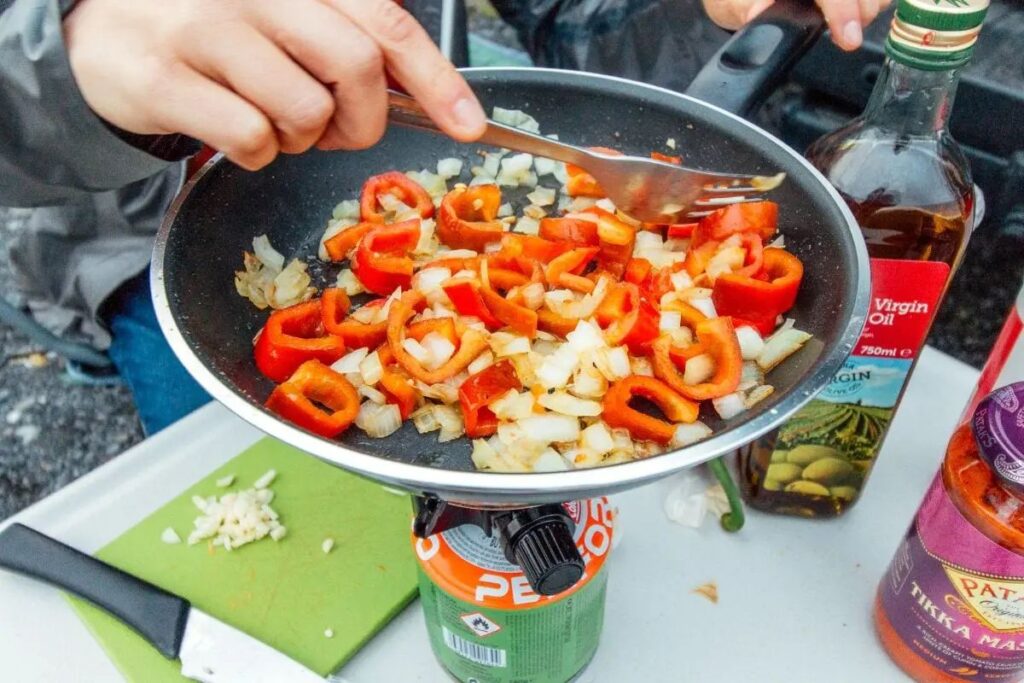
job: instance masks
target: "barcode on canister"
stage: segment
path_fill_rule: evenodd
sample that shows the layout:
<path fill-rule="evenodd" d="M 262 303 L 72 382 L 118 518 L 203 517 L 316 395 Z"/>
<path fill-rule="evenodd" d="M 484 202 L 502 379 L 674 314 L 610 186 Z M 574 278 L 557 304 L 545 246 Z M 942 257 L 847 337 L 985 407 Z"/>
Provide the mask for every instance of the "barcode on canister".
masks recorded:
<path fill-rule="evenodd" d="M 442 626 L 442 634 L 446 645 L 457 654 L 476 663 L 491 667 L 506 668 L 506 650 L 484 646 L 465 639 Z"/>

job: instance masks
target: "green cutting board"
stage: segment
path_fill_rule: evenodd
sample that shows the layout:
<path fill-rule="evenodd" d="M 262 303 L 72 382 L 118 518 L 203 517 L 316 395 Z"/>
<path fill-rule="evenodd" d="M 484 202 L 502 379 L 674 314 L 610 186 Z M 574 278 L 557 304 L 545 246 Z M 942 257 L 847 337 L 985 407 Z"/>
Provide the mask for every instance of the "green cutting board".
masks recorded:
<path fill-rule="evenodd" d="M 388 492 L 380 485 L 331 466 L 268 437 L 232 459 L 95 554 L 98 558 L 189 600 L 195 606 L 265 642 L 324 676 L 337 669 L 416 595 L 416 573 L 409 538 L 411 508 L 407 497 Z M 279 473 L 271 486 L 275 494 L 272 504 L 288 534 L 277 543 L 269 537 L 229 552 L 206 545 L 164 544 L 159 537 L 170 526 L 185 540 L 198 513 L 191 500 L 193 495 L 208 496 L 248 488 L 271 467 Z M 128 681 L 181 682 L 180 664 L 164 658 L 132 630 L 87 603 L 71 598 L 71 603 Z M 229 488 L 218 488 L 214 481 L 232 473 L 236 480 Z M 325 538 L 333 538 L 336 546 L 326 555 L 321 547 Z"/>

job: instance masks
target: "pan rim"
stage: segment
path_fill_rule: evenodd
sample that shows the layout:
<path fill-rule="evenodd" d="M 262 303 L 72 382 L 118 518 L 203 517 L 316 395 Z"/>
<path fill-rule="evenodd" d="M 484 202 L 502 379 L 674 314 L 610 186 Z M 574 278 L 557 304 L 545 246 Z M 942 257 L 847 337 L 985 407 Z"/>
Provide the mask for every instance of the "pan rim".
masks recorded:
<path fill-rule="evenodd" d="M 566 500 L 635 487 L 697 465 L 734 450 L 773 429 L 812 399 L 816 391 L 794 389 L 778 405 L 738 427 L 721 431 L 696 444 L 648 458 L 602 467 L 547 473 L 504 473 L 454 470 L 402 462 L 356 450 L 305 431 L 268 414 L 219 379 L 197 356 L 179 329 L 166 293 L 164 271 L 170 229 L 195 186 L 225 155 L 217 154 L 190 178 L 169 207 L 155 240 L 150 278 L 152 295 L 158 322 L 171 347 L 188 371 L 211 396 L 238 416 L 261 431 L 307 453 L 364 476 L 413 491 L 438 493 L 450 497 L 484 502 L 526 500 Z M 802 155 L 767 131 L 726 110 L 683 93 L 614 76 L 545 68 L 513 67 L 474 67 L 459 70 L 469 75 L 498 75 L 522 72 L 546 74 L 580 82 L 610 82 L 665 96 L 683 98 L 745 127 L 754 136 L 788 154 L 820 183 L 842 214 L 853 246 L 856 287 L 850 318 L 832 349 L 816 362 L 818 368 L 802 383 L 808 387 L 824 387 L 852 350 L 862 330 L 868 308 L 870 290 L 868 253 L 855 219 L 840 195 Z"/>

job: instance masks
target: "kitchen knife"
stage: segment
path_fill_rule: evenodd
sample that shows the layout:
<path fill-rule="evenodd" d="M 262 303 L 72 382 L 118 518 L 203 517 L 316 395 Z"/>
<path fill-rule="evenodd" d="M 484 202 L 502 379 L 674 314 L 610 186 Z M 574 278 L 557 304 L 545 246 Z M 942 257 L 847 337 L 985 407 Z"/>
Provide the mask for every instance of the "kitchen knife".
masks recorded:
<path fill-rule="evenodd" d="M 182 676 L 206 683 L 323 683 L 323 678 L 275 649 L 191 606 L 189 602 L 16 522 L 0 532 L 0 567 L 44 581 L 84 599 L 112 615 L 133 629 L 168 659 L 180 658 Z"/>

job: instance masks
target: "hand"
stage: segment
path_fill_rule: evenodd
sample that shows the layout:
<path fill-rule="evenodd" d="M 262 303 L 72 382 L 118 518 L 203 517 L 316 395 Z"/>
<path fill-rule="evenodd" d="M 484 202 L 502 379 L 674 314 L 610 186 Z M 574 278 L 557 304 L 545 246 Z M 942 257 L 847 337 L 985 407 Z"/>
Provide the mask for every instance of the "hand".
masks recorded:
<path fill-rule="evenodd" d="M 143 134 L 182 133 L 202 140 L 252 171 L 270 163 L 279 152 L 298 153 L 315 146 L 322 149 L 356 149 L 370 147 L 382 137 L 386 126 L 386 75 L 390 75 L 413 95 L 448 135 L 469 142 L 484 132 L 484 114 L 472 91 L 411 15 L 389 0 L 82 0 L 63 22 L 72 72 L 87 103 L 102 118 L 126 131 Z"/>
<path fill-rule="evenodd" d="M 816 0 L 827 21 L 834 42 L 843 50 L 850 51 L 859 48 L 863 40 L 862 29 L 873 21 L 881 11 L 885 10 L 890 4 L 892 0 Z M 705 10 L 712 21 L 724 28 L 734 30 L 750 21 L 773 4 L 774 0 L 703 0 Z"/>

